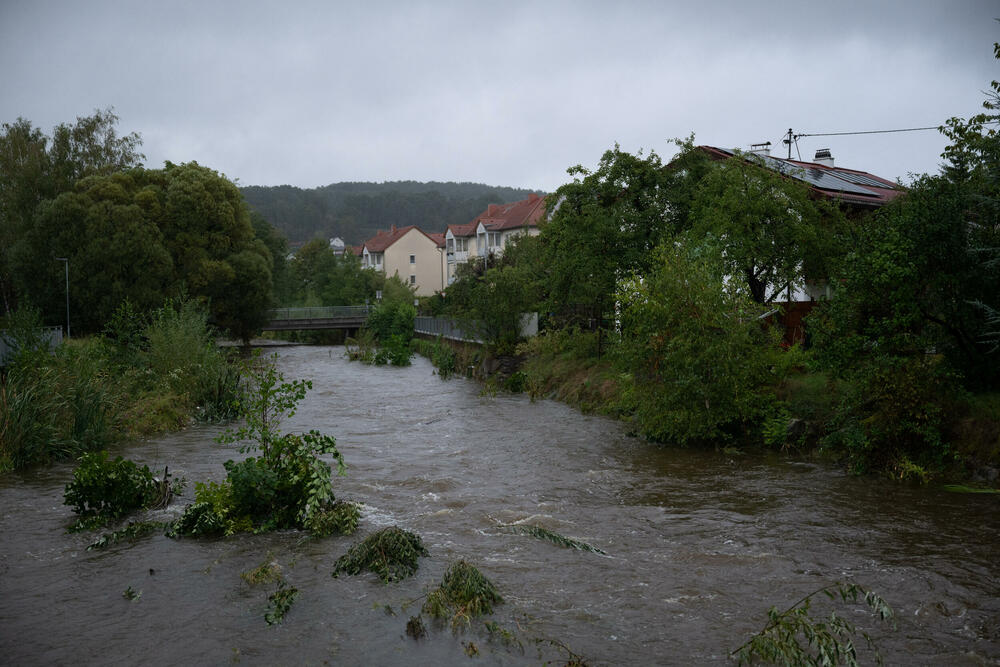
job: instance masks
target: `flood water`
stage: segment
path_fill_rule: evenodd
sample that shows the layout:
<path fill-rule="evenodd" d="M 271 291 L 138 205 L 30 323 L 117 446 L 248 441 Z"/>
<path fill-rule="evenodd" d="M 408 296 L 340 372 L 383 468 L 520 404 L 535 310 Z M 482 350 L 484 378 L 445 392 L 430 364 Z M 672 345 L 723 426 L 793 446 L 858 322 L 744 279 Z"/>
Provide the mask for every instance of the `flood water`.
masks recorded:
<path fill-rule="evenodd" d="M 74 466 L 67 464 L 0 477 L 0 664 L 315 664 L 364 665 L 563 664 L 571 650 L 592 665 L 662 665 L 727 664 L 729 653 L 765 624 L 769 606 L 784 607 L 833 581 L 856 582 L 881 594 L 896 612 L 895 629 L 850 606 L 836 609 L 876 638 L 887 665 L 1000 665 L 1000 496 L 957 494 L 847 476 L 832 466 L 787 458 L 666 449 L 630 437 L 617 421 L 582 414 L 562 404 L 507 395 L 481 396 L 479 384 L 461 378 L 442 382 L 419 356 L 408 369 L 369 367 L 344 360 L 342 347 L 282 348 L 278 364 L 287 378 L 311 379 L 315 386 L 286 430 L 316 429 L 335 436 L 350 470 L 334 481 L 337 497 L 364 503 L 358 533 L 313 541 L 296 531 L 215 540 L 171 539 L 157 535 L 94 552 L 85 548 L 99 533 L 66 534 L 73 513 L 61 501 Z M 405 636 L 406 623 L 450 564 L 461 558 L 475 565 L 494 582 L 505 599 L 492 618 L 518 641 L 491 641 L 481 622 L 460 633 L 432 626 L 420 642 Z M 239 452 L 213 443 L 218 427 L 193 427 L 183 432 L 120 447 L 114 452 L 189 480 L 184 499 L 143 519 L 174 518 L 193 497 L 193 482 L 224 479 L 223 462 Z M 420 534 L 430 553 L 414 578 L 385 586 L 373 575 L 330 577 L 334 561 L 365 535 L 392 524 Z M 249 587 L 239 574 L 273 558 L 300 595 L 280 626 L 263 621 L 271 586 Z M 497 523 L 529 523 L 593 545 L 607 555 L 567 549 L 531 536 L 500 533 Z M 128 587 L 142 594 L 136 601 L 122 597 Z"/>

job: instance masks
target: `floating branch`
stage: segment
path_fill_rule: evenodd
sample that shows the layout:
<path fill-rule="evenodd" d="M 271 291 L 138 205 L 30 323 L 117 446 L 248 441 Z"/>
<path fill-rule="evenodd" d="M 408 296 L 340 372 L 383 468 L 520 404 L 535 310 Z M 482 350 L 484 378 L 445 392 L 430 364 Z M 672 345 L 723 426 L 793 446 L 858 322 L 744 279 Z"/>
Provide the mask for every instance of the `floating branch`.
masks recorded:
<path fill-rule="evenodd" d="M 587 543 L 570 538 L 537 526 L 530 525 L 510 524 L 500 524 L 497 529 L 504 533 L 529 535 L 552 543 L 562 547 L 605 555 L 604 551 Z"/>

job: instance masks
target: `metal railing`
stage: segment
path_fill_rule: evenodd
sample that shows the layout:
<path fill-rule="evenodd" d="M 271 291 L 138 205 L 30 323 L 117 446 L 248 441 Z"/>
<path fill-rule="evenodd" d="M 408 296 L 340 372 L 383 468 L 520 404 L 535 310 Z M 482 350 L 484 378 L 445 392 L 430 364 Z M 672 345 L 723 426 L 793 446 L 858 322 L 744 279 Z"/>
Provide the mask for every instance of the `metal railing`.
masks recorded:
<path fill-rule="evenodd" d="M 51 352 L 63 342 L 63 331 L 61 327 L 43 327 L 40 332 L 42 341 L 46 342 Z M 4 364 L 9 357 L 13 357 L 16 353 L 16 346 L 9 343 L 5 337 L 7 334 L 7 330 L 0 330 L 0 365 Z"/>
<path fill-rule="evenodd" d="M 482 343 L 482 341 L 476 337 L 471 335 L 467 335 L 461 328 L 456 321 L 448 319 L 422 316 L 415 317 L 414 327 L 415 333 L 436 336 L 440 336 L 448 339 L 467 342 Z"/>
<path fill-rule="evenodd" d="M 268 320 L 321 319 L 368 317 L 371 307 L 365 306 L 306 307 L 296 308 L 280 308 L 267 311 Z"/>

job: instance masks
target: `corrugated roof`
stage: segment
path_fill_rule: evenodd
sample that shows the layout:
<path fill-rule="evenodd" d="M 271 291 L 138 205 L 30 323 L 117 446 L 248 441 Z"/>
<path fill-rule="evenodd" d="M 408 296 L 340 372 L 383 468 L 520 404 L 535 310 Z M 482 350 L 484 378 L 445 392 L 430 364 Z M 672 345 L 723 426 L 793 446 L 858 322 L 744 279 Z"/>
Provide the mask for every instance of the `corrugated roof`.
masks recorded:
<path fill-rule="evenodd" d="M 842 202 L 865 206 L 881 207 L 902 193 L 901 187 L 891 181 L 864 171 L 831 166 L 822 164 L 755 154 L 770 169 L 805 183 L 817 194 Z M 715 159 L 727 159 L 735 154 L 733 150 L 707 146 L 698 146 Z"/>

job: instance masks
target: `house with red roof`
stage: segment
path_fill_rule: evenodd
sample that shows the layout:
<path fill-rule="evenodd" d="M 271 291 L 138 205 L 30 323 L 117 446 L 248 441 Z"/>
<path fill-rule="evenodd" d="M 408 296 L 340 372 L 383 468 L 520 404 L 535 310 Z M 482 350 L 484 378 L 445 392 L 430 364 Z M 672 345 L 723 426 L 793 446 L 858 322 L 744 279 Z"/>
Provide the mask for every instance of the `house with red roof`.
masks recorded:
<path fill-rule="evenodd" d="M 443 251 L 445 243 L 443 234 L 429 234 L 413 225 L 397 229 L 394 224 L 388 231 L 381 230 L 361 246 L 362 267 L 383 272 L 387 276 L 397 275 L 404 283 L 413 287 L 418 296 L 429 296 L 445 287 Z"/>
<path fill-rule="evenodd" d="M 862 216 L 887 204 L 906 191 L 901 185 L 865 171 L 835 166 L 835 161 L 828 148 L 817 150 L 812 162 L 775 157 L 770 154 L 769 144 L 762 144 L 744 155 L 747 159 L 758 160 L 761 166 L 789 178 L 803 182 L 808 186 L 813 197 L 833 201 L 850 217 Z M 790 342 L 801 340 L 803 335 L 803 319 L 817 301 L 830 297 L 830 286 L 824 277 L 807 278 L 805 284 L 788 290 L 783 301 L 776 303 L 784 310 L 781 319 L 786 329 L 786 339 Z M 737 151 L 709 146 L 698 146 L 714 160 L 727 160 L 738 154 Z"/>
<path fill-rule="evenodd" d="M 533 192 L 527 199 L 507 204 L 490 204 L 487 209 L 469 223 L 457 225 L 449 225 L 444 234 L 445 246 L 445 272 L 448 285 L 454 280 L 457 267 L 471 259 L 490 255 L 499 256 L 515 236 L 523 234 L 535 235 L 539 233 L 538 222 L 545 214 L 545 198 Z"/>

